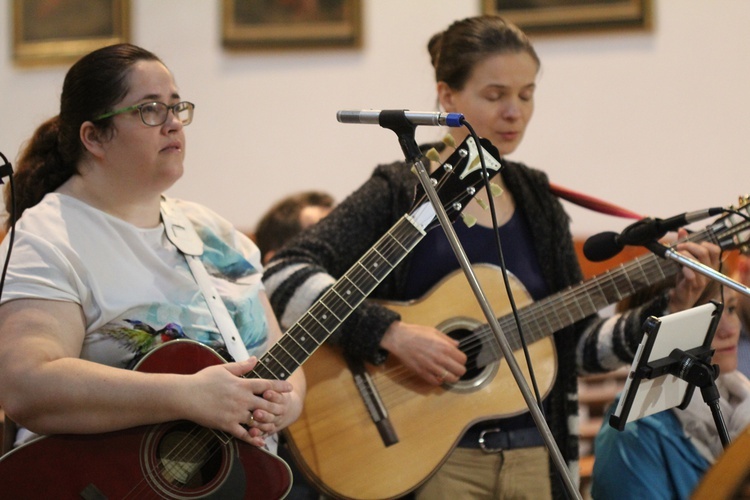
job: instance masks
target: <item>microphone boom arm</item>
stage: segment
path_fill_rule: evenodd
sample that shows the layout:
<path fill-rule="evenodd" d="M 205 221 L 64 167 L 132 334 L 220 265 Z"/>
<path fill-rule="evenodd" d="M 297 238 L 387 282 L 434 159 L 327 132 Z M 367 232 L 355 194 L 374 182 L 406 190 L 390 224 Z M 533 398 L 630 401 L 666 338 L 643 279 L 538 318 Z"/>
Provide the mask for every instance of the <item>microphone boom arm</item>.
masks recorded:
<path fill-rule="evenodd" d="M 658 256 L 664 258 L 672 260 L 685 267 L 687 267 L 736 291 L 750 297 L 750 288 L 703 264 L 691 258 L 684 256 L 673 249 L 661 244 L 656 241 L 651 241 L 644 246 Z"/>

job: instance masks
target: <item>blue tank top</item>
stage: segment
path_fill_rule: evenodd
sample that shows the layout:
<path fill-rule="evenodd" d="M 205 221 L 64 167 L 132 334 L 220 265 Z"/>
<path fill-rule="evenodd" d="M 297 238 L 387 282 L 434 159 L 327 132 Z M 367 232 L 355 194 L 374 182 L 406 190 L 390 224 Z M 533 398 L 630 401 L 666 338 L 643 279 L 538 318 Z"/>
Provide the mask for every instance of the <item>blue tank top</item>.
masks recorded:
<path fill-rule="evenodd" d="M 436 227 L 427 234 L 414 250 L 405 290 L 405 300 L 419 299 L 444 277 L 461 268 L 442 227 Z M 519 210 L 515 210 L 510 220 L 498 229 L 506 266 L 523 284 L 534 300 L 538 300 L 548 295 L 548 289 L 543 277 L 529 228 Z M 470 228 L 459 220 L 453 226 L 470 262 L 500 265 L 492 228 L 476 225 Z"/>

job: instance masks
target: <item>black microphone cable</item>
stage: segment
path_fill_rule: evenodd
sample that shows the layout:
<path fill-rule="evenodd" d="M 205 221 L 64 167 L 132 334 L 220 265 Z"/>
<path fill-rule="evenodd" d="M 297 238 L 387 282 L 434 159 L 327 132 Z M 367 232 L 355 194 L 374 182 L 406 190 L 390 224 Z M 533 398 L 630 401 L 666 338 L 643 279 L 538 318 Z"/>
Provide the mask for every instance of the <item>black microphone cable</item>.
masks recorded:
<path fill-rule="evenodd" d="M 5 280 L 15 237 L 16 211 L 16 205 L 14 184 L 12 175 L 13 173 L 12 165 L 2 152 L 0 152 L 0 156 L 4 163 L 0 168 L 0 184 L 3 183 L 2 178 L 9 177 L 9 183 L 11 200 L 9 217 L 10 227 L 7 237 L 9 238 L 8 251 L 4 263 L 2 273 L 0 277 L 0 297 L 1 299 L 4 286 Z"/>
<path fill-rule="evenodd" d="M 491 215 L 496 247 L 500 264 L 501 273 L 503 277 L 504 284 L 518 332 L 528 369 L 532 387 L 541 414 L 546 418 L 537 380 L 534 371 L 527 344 L 507 273 L 507 270 L 503 255 L 502 246 L 499 235 L 499 226 L 495 211 L 494 199 L 491 193 L 490 179 L 479 137 L 474 130 L 468 121 L 462 118 L 461 122 L 467 129 L 478 145 L 478 152 Z"/>
<path fill-rule="evenodd" d="M 745 220 L 750 222 L 750 216 L 740 211 L 730 207 L 731 208 L 726 208 L 723 210 L 727 213 L 730 213 L 739 216 Z"/>

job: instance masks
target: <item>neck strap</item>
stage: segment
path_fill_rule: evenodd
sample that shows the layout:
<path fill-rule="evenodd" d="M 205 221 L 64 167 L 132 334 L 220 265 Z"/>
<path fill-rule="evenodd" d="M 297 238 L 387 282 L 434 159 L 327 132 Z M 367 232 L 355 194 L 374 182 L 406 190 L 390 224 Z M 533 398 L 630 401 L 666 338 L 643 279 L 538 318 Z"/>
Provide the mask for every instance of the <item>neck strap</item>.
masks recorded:
<path fill-rule="evenodd" d="M 196 282 L 201 290 L 210 312 L 225 343 L 227 350 L 236 362 L 247 359 L 249 355 L 238 331 L 223 301 L 211 283 L 211 279 L 200 258 L 203 251 L 203 244 L 192 223 L 172 200 L 163 197 L 161 205 L 161 214 L 167 237 L 184 256 Z"/>

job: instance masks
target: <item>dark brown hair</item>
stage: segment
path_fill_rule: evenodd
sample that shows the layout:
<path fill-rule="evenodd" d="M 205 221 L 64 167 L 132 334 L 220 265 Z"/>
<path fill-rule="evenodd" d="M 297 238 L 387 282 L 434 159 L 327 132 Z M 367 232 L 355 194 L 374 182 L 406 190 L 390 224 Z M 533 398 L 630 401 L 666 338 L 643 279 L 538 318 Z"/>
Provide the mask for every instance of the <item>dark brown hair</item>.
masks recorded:
<path fill-rule="evenodd" d="M 275 251 L 282 247 L 289 239 L 301 231 L 300 214 L 303 208 L 310 206 L 318 206 L 328 208 L 333 208 L 334 200 L 332 196 L 324 192 L 316 191 L 308 191 L 289 196 L 275 203 L 262 217 L 258 223 L 254 235 L 254 239 L 264 257 L 269 251 Z"/>
<path fill-rule="evenodd" d="M 445 31 L 435 34 L 428 43 L 428 49 L 435 72 L 436 82 L 444 82 L 456 90 L 462 90 L 475 66 L 489 56 L 505 53 L 528 53 L 540 67 L 540 60 L 527 36 L 515 25 L 498 16 L 485 15 L 468 18 L 454 22 Z"/>
<path fill-rule="evenodd" d="M 24 210 L 38 204 L 44 195 L 55 190 L 77 172 L 77 165 L 84 152 L 79 133 L 82 124 L 111 110 L 112 106 L 123 98 L 128 92 L 127 78 L 133 65 L 140 61 L 160 61 L 156 55 L 142 48 L 129 44 L 117 44 L 98 49 L 81 58 L 68 71 L 64 80 L 60 101 L 59 115 L 49 119 L 39 126 L 21 153 L 15 169 L 14 180 L 16 195 L 16 216 L 20 217 Z M 112 134 L 112 118 L 95 122 L 103 134 Z M 5 204 L 7 212 L 11 213 L 11 196 L 6 185 Z"/>

